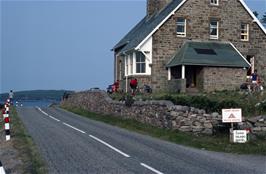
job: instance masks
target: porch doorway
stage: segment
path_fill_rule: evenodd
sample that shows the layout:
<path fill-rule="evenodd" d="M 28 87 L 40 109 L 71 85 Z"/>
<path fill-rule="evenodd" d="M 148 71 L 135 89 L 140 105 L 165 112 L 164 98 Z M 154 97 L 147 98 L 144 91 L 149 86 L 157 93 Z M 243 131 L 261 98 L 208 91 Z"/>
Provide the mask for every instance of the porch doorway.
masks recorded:
<path fill-rule="evenodd" d="M 186 82 L 186 88 L 199 88 L 200 84 L 199 86 L 200 79 L 200 75 L 202 68 L 203 67 L 197 66 L 186 66 L 185 72 Z"/>

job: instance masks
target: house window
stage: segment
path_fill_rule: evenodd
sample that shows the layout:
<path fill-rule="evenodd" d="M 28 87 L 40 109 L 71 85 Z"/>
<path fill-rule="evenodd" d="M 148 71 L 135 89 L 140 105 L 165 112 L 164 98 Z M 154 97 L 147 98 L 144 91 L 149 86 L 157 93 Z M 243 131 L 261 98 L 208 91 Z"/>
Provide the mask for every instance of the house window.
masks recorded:
<path fill-rule="evenodd" d="M 213 5 L 219 5 L 219 0 L 210 0 L 210 4 Z"/>
<path fill-rule="evenodd" d="M 249 39 L 249 24 L 241 24 L 241 41 L 248 41 Z"/>
<path fill-rule="evenodd" d="M 210 39 L 218 39 L 218 35 L 219 29 L 218 31 L 219 23 L 217 20 L 211 20 L 210 25 Z"/>
<path fill-rule="evenodd" d="M 186 19 L 184 18 L 178 18 L 176 23 L 177 27 L 177 31 L 175 32 L 177 32 L 177 36 L 184 37 L 186 37 Z"/>
<path fill-rule="evenodd" d="M 136 73 L 146 73 L 146 68 L 145 55 L 142 54 L 144 53 L 138 52 L 136 54 Z"/>

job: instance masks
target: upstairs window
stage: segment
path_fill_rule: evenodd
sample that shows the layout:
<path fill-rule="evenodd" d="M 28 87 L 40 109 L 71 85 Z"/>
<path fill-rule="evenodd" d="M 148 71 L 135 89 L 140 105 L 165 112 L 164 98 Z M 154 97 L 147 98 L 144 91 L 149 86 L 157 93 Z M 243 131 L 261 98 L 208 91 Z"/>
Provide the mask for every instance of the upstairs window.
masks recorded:
<path fill-rule="evenodd" d="M 213 5 L 219 5 L 219 0 L 210 0 L 210 4 Z"/>
<path fill-rule="evenodd" d="M 210 23 L 210 39 L 218 39 L 219 33 L 218 35 L 219 32 L 219 28 L 218 30 L 219 24 L 220 23 L 216 20 L 211 20 Z"/>
<path fill-rule="evenodd" d="M 246 24 L 242 23 L 241 26 L 241 41 L 248 41 L 249 39 L 249 24 Z"/>
<path fill-rule="evenodd" d="M 145 55 L 142 54 L 144 53 L 138 52 L 136 54 L 136 73 L 146 73 L 146 68 Z"/>
<path fill-rule="evenodd" d="M 178 18 L 176 23 L 177 27 L 177 31 L 176 29 L 177 36 L 184 37 L 186 37 L 186 19 L 184 18 Z"/>

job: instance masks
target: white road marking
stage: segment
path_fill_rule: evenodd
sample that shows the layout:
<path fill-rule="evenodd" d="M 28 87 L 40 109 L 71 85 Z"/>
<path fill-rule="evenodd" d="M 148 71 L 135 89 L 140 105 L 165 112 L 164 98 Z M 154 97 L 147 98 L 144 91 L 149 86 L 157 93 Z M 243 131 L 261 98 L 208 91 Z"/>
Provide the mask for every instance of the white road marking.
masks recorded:
<path fill-rule="evenodd" d="M 60 120 L 50 115 L 49 116 L 49 117 L 57 121 L 58 123 Z"/>
<path fill-rule="evenodd" d="M 157 174 L 163 174 L 163 173 L 151 167 L 146 164 L 142 163 L 140 163 L 142 166 L 156 173 Z"/>
<path fill-rule="evenodd" d="M 115 151 L 128 158 L 129 157 L 131 157 L 129 155 L 112 146 L 104 141 L 92 135 L 89 135 L 90 137 L 101 143 Z"/>
<path fill-rule="evenodd" d="M 47 116 L 49 115 L 40 108 L 41 107 L 36 107 L 37 109 L 45 115 Z"/>
<path fill-rule="evenodd" d="M 36 107 L 37 109 L 45 115 L 48 116 L 53 119 L 59 122 L 60 120 L 50 115 L 43 111 L 40 107 Z"/>
<path fill-rule="evenodd" d="M 85 134 L 87 133 L 75 127 L 68 124 L 64 122 L 63 123 L 63 124 L 71 128 L 80 132 L 84 134 Z"/>

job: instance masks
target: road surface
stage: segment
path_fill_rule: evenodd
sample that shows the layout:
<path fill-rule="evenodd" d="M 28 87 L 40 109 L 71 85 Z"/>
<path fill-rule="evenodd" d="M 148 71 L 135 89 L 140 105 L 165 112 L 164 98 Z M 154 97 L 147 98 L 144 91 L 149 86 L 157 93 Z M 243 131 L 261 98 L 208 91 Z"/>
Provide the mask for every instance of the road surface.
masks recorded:
<path fill-rule="evenodd" d="M 266 174 L 266 156 L 240 155 L 212 152 L 190 148 L 160 140 L 147 136 L 132 132 L 112 126 L 85 118 L 58 108 L 17 108 L 18 114 L 38 147 L 44 159 L 47 163 L 49 173 L 54 174 L 136 174 L 230 174 Z"/>

